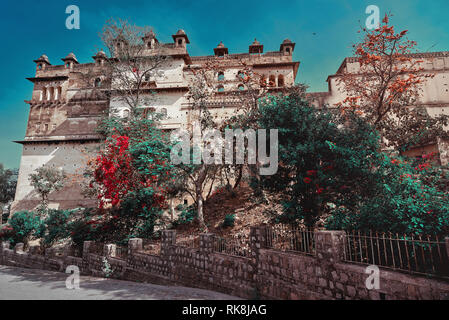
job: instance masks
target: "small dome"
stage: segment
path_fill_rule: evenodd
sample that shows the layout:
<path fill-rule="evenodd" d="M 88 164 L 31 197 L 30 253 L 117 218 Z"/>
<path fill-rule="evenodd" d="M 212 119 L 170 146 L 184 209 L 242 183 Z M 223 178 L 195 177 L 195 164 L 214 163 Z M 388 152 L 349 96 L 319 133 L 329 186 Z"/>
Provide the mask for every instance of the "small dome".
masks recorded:
<path fill-rule="evenodd" d="M 223 44 L 221 40 L 220 42 L 217 46 L 217 48 L 225 48 L 224 44 Z"/>
<path fill-rule="evenodd" d="M 293 42 L 289 39 L 285 39 L 283 42 L 283 44 L 288 44 Z"/>
<path fill-rule="evenodd" d="M 75 54 L 71 52 L 71 53 L 68 54 L 65 59 L 67 60 L 70 59 L 76 60 L 76 58 Z"/>
<path fill-rule="evenodd" d="M 96 57 L 107 57 L 105 52 L 101 49 L 98 53 L 97 51 Z"/>
<path fill-rule="evenodd" d="M 185 31 L 182 29 L 181 29 L 177 31 L 176 35 L 186 35 Z"/>
<path fill-rule="evenodd" d="M 147 39 L 147 38 L 152 39 L 156 37 L 156 36 L 152 29 L 147 33 L 145 34 L 144 38 Z"/>
<path fill-rule="evenodd" d="M 258 39 L 255 38 L 253 43 L 252 44 L 253 46 L 257 46 L 260 45 L 260 42 L 256 40 Z"/>

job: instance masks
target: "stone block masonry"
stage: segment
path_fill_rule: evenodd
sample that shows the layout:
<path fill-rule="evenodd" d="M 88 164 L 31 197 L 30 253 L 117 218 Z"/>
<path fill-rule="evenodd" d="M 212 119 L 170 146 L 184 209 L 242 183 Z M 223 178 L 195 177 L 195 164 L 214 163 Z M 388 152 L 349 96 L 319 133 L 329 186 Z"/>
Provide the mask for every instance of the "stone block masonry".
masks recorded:
<path fill-rule="evenodd" d="M 160 256 L 142 252 L 143 239 L 130 239 L 126 258 L 117 258 L 114 253 L 115 245 L 105 244 L 104 256 L 92 253 L 93 242 L 85 241 L 82 257 L 39 255 L 35 250 L 23 251 L 23 244 L 18 244 L 12 249 L 7 241 L 0 245 L 0 264 L 12 266 L 42 269 L 64 272 L 68 265 L 77 265 L 83 275 L 105 276 L 105 257 L 111 271 L 110 277 L 119 279 L 167 285 L 179 285 L 212 290 L 249 299 L 298 299 L 395 300 L 399 299 L 426 300 L 430 299 L 441 300 L 449 300 L 449 280 L 421 276 L 388 269 L 380 267 L 380 289 L 367 289 L 365 282 L 369 275 L 365 272 L 367 265 L 349 263 L 342 260 L 346 233 L 339 231 L 315 231 L 315 253 L 309 254 L 267 248 L 268 226 L 253 227 L 250 233 L 251 256 L 244 257 L 221 253 L 214 251 L 214 234 L 204 234 L 200 236 L 200 244 L 198 248 L 189 248 L 176 245 L 176 231 L 172 230 L 163 231 Z M 449 246 L 449 238 L 445 241 Z"/>

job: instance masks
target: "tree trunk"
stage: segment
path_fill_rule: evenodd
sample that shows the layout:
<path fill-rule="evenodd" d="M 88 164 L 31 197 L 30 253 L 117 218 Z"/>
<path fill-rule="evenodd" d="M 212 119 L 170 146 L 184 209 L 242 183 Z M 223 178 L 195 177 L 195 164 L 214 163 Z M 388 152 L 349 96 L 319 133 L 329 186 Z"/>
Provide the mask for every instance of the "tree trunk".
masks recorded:
<path fill-rule="evenodd" d="M 197 217 L 200 227 L 201 227 L 205 229 L 204 232 L 207 232 L 207 227 L 205 223 L 204 218 L 203 208 L 204 200 L 201 192 L 198 194 L 197 195 L 197 202 L 198 206 L 197 211 Z"/>
<path fill-rule="evenodd" d="M 171 217 L 171 221 L 174 221 L 174 213 L 173 198 L 170 198 L 169 205 L 169 209 Z"/>

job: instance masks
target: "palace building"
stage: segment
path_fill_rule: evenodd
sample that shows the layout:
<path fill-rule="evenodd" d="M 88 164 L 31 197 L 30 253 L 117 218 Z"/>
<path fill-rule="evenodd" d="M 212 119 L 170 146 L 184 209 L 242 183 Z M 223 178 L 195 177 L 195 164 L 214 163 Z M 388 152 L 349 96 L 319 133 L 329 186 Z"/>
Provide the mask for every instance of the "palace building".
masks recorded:
<path fill-rule="evenodd" d="M 99 120 L 109 112 L 125 118 L 130 112 L 128 106 L 111 94 L 114 81 L 105 75 L 105 66 L 108 58 L 105 52 L 99 51 L 90 63 L 80 63 L 72 52 L 62 59 L 62 64 L 52 65 L 46 54 L 37 59 L 35 76 L 27 79 L 35 85 L 30 100 L 26 101 L 30 107 L 28 123 L 24 139 L 16 142 L 23 145 L 16 195 L 11 209 L 12 213 L 21 210 L 31 210 L 39 204 L 40 200 L 27 179 L 32 172 L 43 165 L 62 170 L 68 175 L 69 181 L 63 189 L 50 195 L 49 204 L 52 208 L 70 208 L 95 206 L 97 200 L 85 198 L 78 178 L 83 172 L 88 158 L 93 156 L 99 148 L 100 138 L 96 131 Z M 146 47 L 141 54 L 150 56 L 156 46 L 163 49 L 164 55 L 170 58 L 145 80 L 145 93 L 149 101 L 141 107 L 163 115 L 159 125 L 166 130 L 189 128 L 194 118 L 189 93 L 196 72 L 213 66 L 213 82 L 214 92 L 207 104 L 212 115 L 223 118 L 234 113 L 243 100 L 235 98 L 250 89 L 240 76 L 243 66 L 261 77 L 258 85 L 275 92 L 294 85 L 300 63 L 291 59 L 296 44 L 287 39 L 280 44 L 279 50 L 264 52 L 264 46 L 256 40 L 250 44 L 247 53 L 230 53 L 228 48 L 221 42 L 213 50 L 213 56 L 190 56 L 188 52 L 189 38 L 183 30 L 178 30 L 171 43 L 160 43 L 152 31 L 142 39 Z M 423 61 L 424 72 L 436 74 L 425 83 L 419 103 L 427 108 L 430 115 L 442 113 L 449 114 L 449 52 L 418 53 L 412 57 Z M 357 58 L 345 58 L 337 72 L 327 78 L 329 90 L 325 92 L 308 93 L 310 100 L 317 107 L 327 104 L 331 107 L 345 98 L 344 92 L 339 87 L 338 80 L 345 72 L 358 73 L 359 67 Z M 431 151 L 439 153 L 441 164 L 449 163 L 449 142 L 440 139 L 434 143 L 411 150 L 408 155 L 420 155 Z"/>
<path fill-rule="evenodd" d="M 52 65 L 47 56 L 43 55 L 36 61 L 36 72 L 34 77 L 27 79 L 34 84 L 31 100 L 26 101 L 30 107 L 27 129 L 24 139 L 16 142 L 23 145 L 16 195 L 11 209 L 12 213 L 21 210 L 30 210 L 37 206 L 40 200 L 27 179 L 32 172 L 43 165 L 62 170 L 69 176 L 68 182 L 63 189 L 50 195 L 49 206 L 53 208 L 71 208 L 93 206 L 97 200 L 85 198 L 78 177 L 82 174 L 88 158 L 99 149 L 100 138 L 96 131 L 98 121 L 109 111 L 125 118 L 130 111 L 124 103 L 115 99 L 108 92 L 113 82 L 105 76 L 105 63 L 108 56 L 101 50 L 93 58 L 93 63 L 79 63 L 75 55 L 71 53 L 62 59 L 62 64 Z M 152 47 L 157 43 L 159 48 L 164 48 L 164 54 L 170 57 L 160 70 L 147 79 L 149 103 L 141 107 L 163 114 L 160 124 L 163 129 L 171 130 L 189 126 L 193 120 L 193 114 L 188 97 L 189 89 L 195 70 L 201 70 L 212 63 L 215 67 L 214 83 L 215 91 L 208 103 L 208 107 L 213 115 L 221 117 L 232 114 L 241 101 L 235 98 L 237 93 L 248 89 L 239 76 L 243 65 L 261 76 L 268 90 L 276 91 L 284 87 L 294 85 L 300 62 L 293 61 L 292 56 L 296 44 L 287 39 L 281 43 L 278 51 L 264 52 L 264 46 L 256 40 L 250 44 L 247 53 L 230 53 L 228 48 L 221 42 L 213 50 L 213 56 L 190 56 L 188 52 L 189 38 L 183 30 L 179 30 L 173 37 L 173 43 L 160 43 L 153 32 L 148 33 L 143 39 L 148 48 L 142 54 L 151 54 Z"/>

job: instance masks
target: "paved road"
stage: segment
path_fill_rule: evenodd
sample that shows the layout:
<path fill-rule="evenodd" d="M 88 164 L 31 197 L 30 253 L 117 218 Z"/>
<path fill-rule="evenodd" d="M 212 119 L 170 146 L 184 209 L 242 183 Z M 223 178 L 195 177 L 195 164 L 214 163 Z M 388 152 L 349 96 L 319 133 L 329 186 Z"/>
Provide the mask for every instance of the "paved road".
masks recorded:
<path fill-rule="evenodd" d="M 80 290 L 71 290 L 67 289 L 65 284 L 68 274 L 39 270 L 0 266 L 0 300 L 18 299 L 23 300 L 109 300 L 181 300 L 187 299 L 192 300 L 234 300 L 239 298 L 211 291 L 192 288 L 171 286 L 164 286 L 109 279 L 98 278 L 82 276 L 80 279 Z"/>

